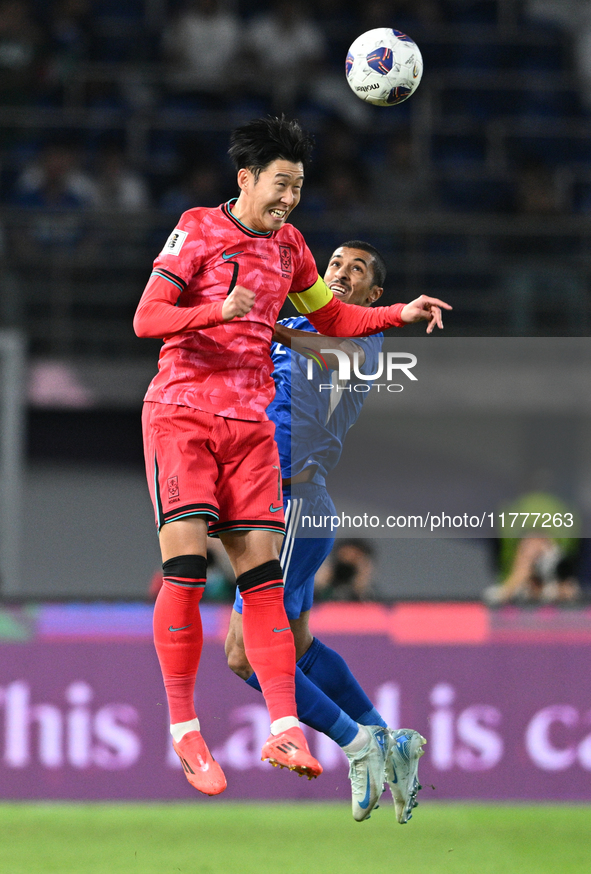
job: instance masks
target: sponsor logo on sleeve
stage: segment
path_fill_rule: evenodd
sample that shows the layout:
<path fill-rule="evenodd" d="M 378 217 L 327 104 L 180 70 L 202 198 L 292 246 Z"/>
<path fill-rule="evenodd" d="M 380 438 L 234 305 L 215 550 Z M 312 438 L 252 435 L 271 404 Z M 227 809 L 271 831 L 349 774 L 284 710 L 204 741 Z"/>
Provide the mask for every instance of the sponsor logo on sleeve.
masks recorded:
<path fill-rule="evenodd" d="M 188 235 L 188 232 L 175 228 L 169 237 L 163 249 L 161 254 L 166 255 L 173 255 L 178 256 Z"/>

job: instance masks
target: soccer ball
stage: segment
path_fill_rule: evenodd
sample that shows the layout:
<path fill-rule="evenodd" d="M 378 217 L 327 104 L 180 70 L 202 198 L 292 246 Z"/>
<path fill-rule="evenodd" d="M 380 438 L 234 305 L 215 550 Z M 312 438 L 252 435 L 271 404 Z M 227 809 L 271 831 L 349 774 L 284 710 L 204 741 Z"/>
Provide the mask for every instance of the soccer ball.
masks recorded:
<path fill-rule="evenodd" d="M 422 56 L 415 42 L 399 30 L 387 28 L 377 28 L 360 35 L 352 44 L 346 57 L 346 76 L 348 83 L 355 94 L 363 100 L 379 106 L 391 106 L 402 102 L 412 95 L 421 81 L 423 66 Z"/>

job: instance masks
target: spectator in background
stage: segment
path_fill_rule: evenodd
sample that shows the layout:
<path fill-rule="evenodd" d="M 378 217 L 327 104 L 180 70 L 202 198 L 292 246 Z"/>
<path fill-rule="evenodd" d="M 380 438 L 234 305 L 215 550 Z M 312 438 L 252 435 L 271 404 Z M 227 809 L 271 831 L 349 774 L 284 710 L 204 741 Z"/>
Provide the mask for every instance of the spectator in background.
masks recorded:
<path fill-rule="evenodd" d="M 197 97 L 206 102 L 214 97 L 217 104 L 226 97 L 233 96 L 240 77 L 240 65 L 237 58 L 240 50 L 240 23 L 238 17 L 218 0 L 187 0 L 185 5 L 165 30 L 162 45 L 164 58 L 168 65 L 167 84 L 172 93 Z"/>
<path fill-rule="evenodd" d="M 372 578 L 374 567 L 374 549 L 367 540 L 357 539 L 338 540 L 333 550 L 316 575 L 315 584 L 315 597 L 320 600 L 351 601 L 368 601 L 374 599 L 375 595 L 372 585 Z"/>
<path fill-rule="evenodd" d="M 436 207 L 436 199 L 426 166 L 419 161 L 414 148 L 410 130 L 405 128 L 393 132 L 387 142 L 383 160 L 368 162 L 372 202 L 377 206 L 385 208 L 391 212 L 402 213 L 423 212 Z"/>
<path fill-rule="evenodd" d="M 165 192 L 160 202 L 160 209 L 178 215 L 196 206 L 205 207 L 214 207 L 220 204 L 224 198 L 222 173 L 219 167 L 213 162 L 209 161 L 205 163 L 193 166 L 185 172 L 178 183 Z"/>
<path fill-rule="evenodd" d="M 532 20 L 558 26 L 568 32 L 573 41 L 574 52 L 574 58 L 581 85 L 581 99 L 588 109 L 591 109 L 591 0 L 525 0 L 525 15 Z"/>
<path fill-rule="evenodd" d="M 363 159 L 363 145 L 357 131 L 341 119 L 332 116 L 324 119 L 321 132 L 321 137 L 318 147 L 318 156 L 314 172 L 317 175 L 323 176 L 329 169 L 337 164 L 346 164 L 350 166 L 359 165 Z M 362 103 L 357 97 L 357 102 Z"/>
<path fill-rule="evenodd" d="M 341 66 L 349 46 L 356 36 L 361 33 L 359 26 L 359 4 L 340 0 L 314 0 L 314 18 L 323 32 L 331 62 Z"/>
<path fill-rule="evenodd" d="M 360 211 L 364 210 L 368 204 L 368 186 L 360 167 L 355 168 L 346 164 L 338 164 L 330 169 L 325 176 L 323 185 L 325 209 L 337 212 L 345 216 L 353 217 Z"/>
<path fill-rule="evenodd" d="M 116 142 L 107 142 L 100 149 L 97 162 L 97 170 L 94 180 L 96 191 L 96 199 L 93 205 L 99 210 L 111 213 L 109 219 L 97 223 L 95 227 L 94 242 L 103 248 L 105 257 L 109 259 L 111 266 L 118 264 L 123 265 L 127 263 L 134 245 L 141 244 L 145 234 L 145 224 L 138 220 L 130 223 L 125 216 L 138 214 L 150 208 L 150 194 L 146 180 L 127 163 L 122 147 Z M 119 221 L 114 214 L 119 214 Z"/>
<path fill-rule="evenodd" d="M 32 16 L 30 4 L 22 0 L 1 0 L 0 5 L 0 104 L 18 104 L 28 100 L 32 90 L 38 83 L 40 76 L 40 65 L 44 44 L 44 35 Z"/>
<path fill-rule="evenodd" d="M 525 0 L 524 7 L 525 14 L 530 19 L 566 27 L 571 25 L 576 18 L 578 11 L 587 4 L 587 0 Z"/>
<path fill-rule="evenodd" d="M 93 181 L 81 168 L 77 149 L 70 143 L 59 143 L 46 146 L 40 157 L 26 168 L 17 182 L 14 200 L 15 205 L 36 210 L 36 215 L 27 226 L 27 234 L 19 235 L 18 245 L 39 244 L 43 246 L 72 246 L 81 241 L 84 225 L 79 211 L 98 206 L 98 191 Z"/>
<path fill-rule="evenodd" d="M 587 289 L 582 277 L 572 265 L 572 238 L 553 233 L 544 233 L 543 219 L 551 219 L 566 214 L 564 199 L 557 183 L 556 174 L 543 162 L 534 157 L 525 159 L 517 170 L 513 213 L 523 218 L 523 233 L 508 237 L 501 254 L 504 273 L 502 281 L 506 298 L 510 334 L 530 336 L 540 330 L 540 315 L 552 310 L 552 323 L 556 322 L 556 316 L 566 318 L 566 326 L 571 335 L 587 334 Z"/>
<path fill-rule="evenodd" d="M 33 206 L 94 207 L 98 205 L 98 190 L 90 175 L 82 169 L 78 149 L 73 143 L 65 141 L 47 144 L 39 157 L 25 167 L 16 184 L 16 201 L 18 205 Z"/>
<path fill-rule="evenodd" d="M 356 129 L 367 128 L 371 123 L 371 107 L 355 95 L 349 86 L 340 68 L 331 63 L 325 58 L 318 68 L 310 85 L 310 99 L 322 112 L 338 119 Z"/>
<path fill-rule="evenodd" d="M 96 177 L 97 205 L 99 209 L 126 212 L 138 211 L 150 208 L 150 196 L 147 184 L 141 175 L 134 170 L 127 162 L 122 148 L 116 144 L 112 143 L 104 146 L 100 151 L 98 163 L 98 172 Z"/>
<path fill-rule="evenodd" d="M 576 576 L 576 565 L 580 549 L 579 526 L 575 510 L 543 486 L 548 477 L 548 471 L 537 471 L 536 476 L 538 487 L 520 496 L 507 507 L 503 507 L 505 523 L 498 541 L 497 565 L 501 581 L 498 585 L 489 586 L 484 592 L 484 599 L 491 604 L 498 605 L 514 601 L 545 601 L 570 602 L 577 599 L 580 590 Z M 571 515 L 573 525 L 554 527 L 553 520 L 558 516 L 564 524 Z M 515 535 L 517 529 L 526 535 L 521 538 Z M 552 527 L 541 527 L 544 522 L 550 522 Z M 518 514 L 515 518 L 510 514 Z"/>
<path fill-rule="evenodd" d="M 254 59 L 257 90 L 270 96 L 274 110 L 287 112 L 293 109 L 299 99 L 308 95 L 310 84 L 313 80 L 325 50 L 325 42 L 323 32 L 310 15 L 307 5 L 299 0 L 280 0 L 266 13 L 253 19 L 247 35 L 247 45 Z"/>
<path fill-rule="evenodd" d="M 565 211 L 565 205 L 558 186 L 556 176 L 548 165 L 534 157 L 524 159 L 517 169 L 514 210 L 516 213 L 526 216 L 557 216 Z"/>
<path fill-rule="evenodd" d="M 410 31 L 409 35 L 413 37 L 413 31 L 419 28 L 424 29 L 437 26 L 441 21 L 441 4 L 435 0 L 371 0 L 363 5 L 360 33 L 375 28 L 387 26 L 392 26 L 399 30 Z"/>
<path fill-rule="evenodd" d="M 49 28 L 50 46 L 49 75 L 50 79 L 63 85 L 74 72 L 78 63 L 86 59 L 89 47 L 90 19 L 90 7 L 89 0 L 53 0 Z"/>
<path fill-rule="evenodd" d="M 501 541 L 501 557 L 505 557 L 503 553 L 511 550 L 512 558 L 507 574 L 501 584 L 486 588 L 484 596 L 486 601 L 493 605 L 519 601 L 572 602 L 578 598 L 579 586 L 575 576 L 576 554 L 575 544 L 566 551 L 554 538 L 529 536 L 521 539 L 511 538 L 512 543 L 508 545 L 506 541 Z"/>
<path fill-rule="evenodd" d="M 318 162 L 314 168 L 313 187 L 317 199 L 316 208 L 341 211 L 346 215 L 354 214 L 366 206 L 369 198 L 369 190 L 363 160 L 363 147 L 358 133 L 341 119 L 331 118 L 325 124 L 323 132 L 323 147 L 319 154 Z"/>

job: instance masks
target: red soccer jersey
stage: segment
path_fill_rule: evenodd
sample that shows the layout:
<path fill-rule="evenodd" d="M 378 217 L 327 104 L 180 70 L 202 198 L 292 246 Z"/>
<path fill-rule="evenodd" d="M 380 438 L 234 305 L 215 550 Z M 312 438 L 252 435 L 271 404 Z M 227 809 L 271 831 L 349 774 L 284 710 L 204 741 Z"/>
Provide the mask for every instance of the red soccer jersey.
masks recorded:
<path fill-rule="evenodd" d="M 195 208 L 184 213 L 154 264 L 154 272 L 167 281 L 147 286 L 135 316 L 137 322 L 148 321 L 161 303 L 181 308 L 211 305 L 210 323 L 220 321 L 222 303 L 237 283 L 255 292 L 256 302 L 247 316 L 197 330 L 182 330 L 165 337 L 159 360 L 158 373 L 149 386 L 144 400 L 186 406 L 231 418 L 259 421 L 267 419 L 265 410 L 274 396 L 273 367 L 269 350 L 275 322 L 288 293 L 304 291 L 315 283 L 318 277 L 315 261 L 299 231 L 287 223 L 277 232 L 259 233 L 248 228 L 231 214 L 231 202 L 216 208 Z M 164 302 L 162 288 L 169 299 Z"/>

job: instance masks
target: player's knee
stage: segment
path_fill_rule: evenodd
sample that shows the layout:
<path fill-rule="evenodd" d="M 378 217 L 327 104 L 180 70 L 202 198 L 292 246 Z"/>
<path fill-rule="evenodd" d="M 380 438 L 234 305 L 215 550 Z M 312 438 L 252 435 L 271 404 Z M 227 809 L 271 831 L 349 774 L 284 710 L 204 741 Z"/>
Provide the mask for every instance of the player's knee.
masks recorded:
<path fill-rule="evenodd" d="M 242 573 L 237 577 L 236 584 L 242 596 L 254 589 L 261 591 L 270 588 L 283 588 L 283 572 L 281 564 L 276 558 L 265 562 Z"/>
<path fill-rule="evenodd" d="M 185 587 L 190 587 L 194 589 L 203 589 L 206 583 L 207 569 L 207 561 L 206 557 L 198 554 L 185 554 L 175 556 L 163 562 L 162 567 L 164 580 L 171 583 Z"/>

